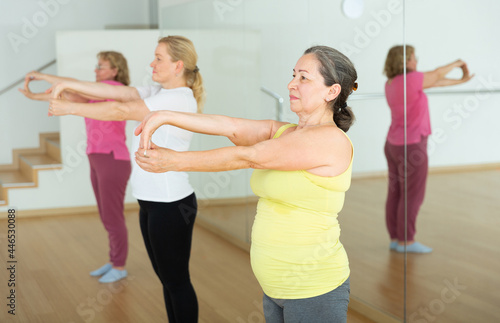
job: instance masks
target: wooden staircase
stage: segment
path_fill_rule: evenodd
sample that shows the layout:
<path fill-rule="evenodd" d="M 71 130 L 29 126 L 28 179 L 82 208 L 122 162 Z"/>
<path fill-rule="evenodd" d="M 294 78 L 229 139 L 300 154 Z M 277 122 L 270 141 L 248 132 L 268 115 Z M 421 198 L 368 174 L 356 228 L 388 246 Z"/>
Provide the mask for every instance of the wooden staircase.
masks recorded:
<path fill-rule="evenodd" d="M 40 144 L 39 148 L 19 149 L 13 150 L 13 164 L 0 165 L 0 206 L 8 205 L 8 190 L 18 188 L 31 188 L 38 187 L 38 171 L 45 170 L 62 169 L 62 163 L 60 147 L 59 133 L 42 133 L 40 136 Z"/>

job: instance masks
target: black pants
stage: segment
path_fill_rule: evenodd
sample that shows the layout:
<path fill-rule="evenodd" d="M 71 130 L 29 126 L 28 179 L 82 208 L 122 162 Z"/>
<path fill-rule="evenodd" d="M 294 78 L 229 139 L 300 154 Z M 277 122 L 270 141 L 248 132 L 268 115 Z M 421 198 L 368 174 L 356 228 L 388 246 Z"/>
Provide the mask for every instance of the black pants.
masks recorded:
<path fill-rule="evenodd" d="M 198 322 L 198 304 L 196 294 L 190 280 L 189 263 L 193 228 L 197 211 L 196 197 L 194 193 L 189 196 L 176 202 L 166 203 L 139 200 L 140 208 L 140 225 L 146 248 L 154 269 L 163 284 L 164 297 L 169 323 Z"/>

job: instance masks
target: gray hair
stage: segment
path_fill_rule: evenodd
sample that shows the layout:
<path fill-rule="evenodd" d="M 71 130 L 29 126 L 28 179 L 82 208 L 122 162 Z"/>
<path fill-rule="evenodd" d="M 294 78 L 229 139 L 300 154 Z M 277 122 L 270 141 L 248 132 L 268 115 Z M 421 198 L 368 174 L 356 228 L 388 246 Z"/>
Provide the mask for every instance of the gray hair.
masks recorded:
<path fill-rule="evenodd" d="M 314 54 L 317 59 L 320 63 L 320 73 L 324 79 L 324 84 L 328 87 L 338 83 L 341 87 L 341 92 L 336 98 L 328 103 L 329 108 L 333 110 L 333 120 L 339 128 L 346 132 L 354 122 L 355 118 L 351 108 L 347 104 L 347 100 L 352 91 L 357 89 L 357 83 L 355 82 L 357 78 L 357 72 L 352 62 L 343 54 L 337 50 L 327 46 L 313 46 L 305 51 L 304 54 Z"/>

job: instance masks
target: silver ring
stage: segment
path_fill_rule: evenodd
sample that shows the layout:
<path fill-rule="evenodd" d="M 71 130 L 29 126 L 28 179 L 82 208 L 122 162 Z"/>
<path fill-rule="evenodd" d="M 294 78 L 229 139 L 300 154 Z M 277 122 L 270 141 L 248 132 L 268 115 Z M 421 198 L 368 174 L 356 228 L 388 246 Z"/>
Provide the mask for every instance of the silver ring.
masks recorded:
<path fill-rule="evenodd" d="M 144 157 L 148 157 L 146 155 L 147 150 L 144 150 Z"/>

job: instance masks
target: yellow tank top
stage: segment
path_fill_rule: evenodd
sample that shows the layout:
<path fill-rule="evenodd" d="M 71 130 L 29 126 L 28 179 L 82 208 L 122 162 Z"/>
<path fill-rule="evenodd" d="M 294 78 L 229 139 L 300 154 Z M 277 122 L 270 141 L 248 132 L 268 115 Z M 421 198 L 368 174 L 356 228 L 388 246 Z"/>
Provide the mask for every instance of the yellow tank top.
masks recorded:
<path fill-rule="evenodd" d="M 296 171 L 254 170 L 250 181 L 253 192 L 260 197 L 257 207 L 257 212 L 252 230 L 251 263 L 254 274 L 267 295 L 274 298 L 289 299 L 307 298 L 324 294 L 338 287 L 348 278 L 350 273 L 347 255 L 339 239 L 340 229 L 337 217 L 344 204 L 345 193 L 351 184 L 352 159 L 349 167 L 340 175 L 333 177 L 322 177 L 303 170 Z M 279 129 L 274 138 L 278 137 L 288 128 L 297 125 L 287 124 Z"/>

